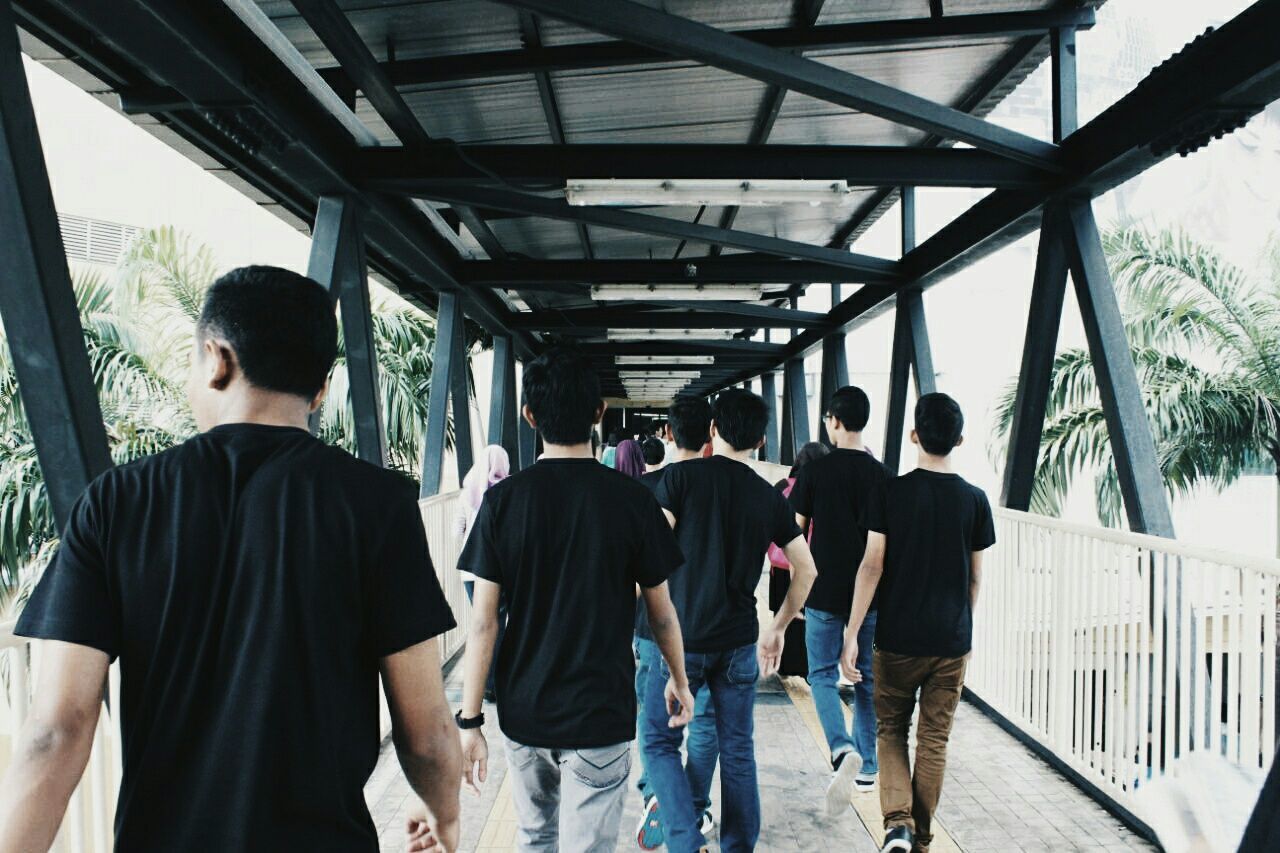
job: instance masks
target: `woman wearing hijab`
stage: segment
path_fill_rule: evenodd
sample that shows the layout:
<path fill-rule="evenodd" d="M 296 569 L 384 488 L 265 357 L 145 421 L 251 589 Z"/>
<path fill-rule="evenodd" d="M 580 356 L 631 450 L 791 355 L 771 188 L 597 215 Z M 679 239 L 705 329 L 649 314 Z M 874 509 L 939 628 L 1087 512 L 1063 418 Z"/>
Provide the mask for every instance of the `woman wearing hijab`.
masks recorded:
<path fill-rule="evenodd" d="M 509 456 L 505 449 L 497 445 L 488 445 L 465 476 L 463 481 L 455 525 L 455 533 L 458 537 L 460 550 L 464 546 L 473 526 L 484 496 L 488 489 L 508 476 L 510 472 Z M 473 599 L 475 577 L 470 572 L 460 571 L 469 602 Z M 498 635 L 496 648 L 501 646 L 506 620 L 505 603 L 500 602 L 499 608 Z M 486 687 L 486 698 L 493 702 L 494 696 L 494 672 L 491 664 Z"/>
<path fill-rule="evenodd" d="M 808 667 L 804 628 L 803 614 L 788 627 L 785 639 L 783 659 L 779 670 L 780 674 L 806 676 Z M 781 550 L 775 545 L 771 545 L 768 554 L 770 564 L 769 587 L 769 602 L 771 611 L 776 613 L 785 599 L 790 585 L 790 564 Z M 830 451 L 827 445 L 817 442 L 808 442 L 797 452 L 794 464 L 786 478 L 777 482 L 774 486 L 783 492 L 784 497 L 788 496 L 794 486 L 799 469 L 813 459 L 825 456 Z M 807 536 L 812 538 L 812 525 Z"/>
<path fill-rule="evenodd" d="M 625 439 L 618 444 L 614 464 L 615 469 L 633 478 L 638 479 L 646 472 L 643 452 L 639 442 L 633 439 Z"/>

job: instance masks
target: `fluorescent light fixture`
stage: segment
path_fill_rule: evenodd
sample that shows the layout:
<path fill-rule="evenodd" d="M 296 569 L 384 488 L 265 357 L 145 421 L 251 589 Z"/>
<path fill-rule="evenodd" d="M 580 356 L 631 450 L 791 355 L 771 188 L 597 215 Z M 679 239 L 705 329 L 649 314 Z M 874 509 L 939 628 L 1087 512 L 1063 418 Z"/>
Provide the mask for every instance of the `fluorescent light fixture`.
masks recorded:
<path fill-rule="evenodd" d="M 567 203 L 574 206 L 709 205 L 731 205 L 738 206 L 796 204 L 846 204 L 853 198 L 845 180 L 649 179 L 607 179 L 570 179 L 566 181 L 565 196 Z"/>
<path fill-rule="evenodd" d="M 648 372 L 628 371 L 619 371 L 619 377 L 624 380 L 667 380 L 674 381 L 701 377 L 701 371 L 693 370 L 674 370 L 672 371 L 652 371 Z"/>
<path fill-rule="evenodd" d="M 648 355 L 631 356 L 615 356 L 616 365 L 638 365 L 661 364 L 692 365 L 709 365 L 714 364 L 714 356 L 689 355 L 656 356 Z"/>
<path fill-rule="evenodd" d="M 649 301 L 682 300 L 750 301 L 763 299 L 764 285 L 718 285 L 656 284 L 652 285 L 596 285 L 591 287 L 591 297 L 598 301 L 639 300 Z"/>
<path fill-rule="evenodd" d="M 608 331 L 608 340 L 614 341 L 689 340 L 730 339 L 741 330 L 733 329 L 612 329 Z"/>

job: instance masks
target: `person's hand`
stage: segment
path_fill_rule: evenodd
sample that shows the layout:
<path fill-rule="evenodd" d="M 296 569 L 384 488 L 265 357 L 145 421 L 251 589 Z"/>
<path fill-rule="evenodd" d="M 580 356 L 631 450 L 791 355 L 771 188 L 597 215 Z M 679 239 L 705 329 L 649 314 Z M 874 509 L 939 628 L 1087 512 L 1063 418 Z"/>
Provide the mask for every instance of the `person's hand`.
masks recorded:
<path fill-rule="evenodd" d="M 758 661 L 761 680 L 766 679 L 777 673 L 780 667 L 780 660 L 784 648 L 785 630 L 776 626 L 770 626 L 761 630 L 757 646 Z"/>
<path fill-rule="evenodd" d="M 463 760 L 463 774 L 465 786 L 478 796 L 480 792 L 480 786 L 487 778 L 488 746 L 482 730 L 477 728 L 461 731 L 461 737 Z"/>
<path fill-rule="evenodd" d="M 859 648 L 856 631 L 849 630 L 847 633 L 840 661 L 840 669 L 844 676 L 852 683 L 859 683 L 862 679 L 862 674 L 857 667 L 857 661 L 859 653 Z"/>
<path fill-rule="evenodd" d="M 678 728 L 686 725 L 692 720 L 695 700 L 689 688 L 687 681 L 677 684 L 673 676 L 668 679 L 664 692 L 667 711 L 670 716 L 668 724 L 670 728 Z"/>
<path fill-rule="evenodd" d="M 445 822 L 438 821 L 426 808 L 424 804 L 419 803 L 418 807 L 408 818 L 406 827 L 407 837 L 406 850 L 412 853 L 416 851 L 433 851 L 433 853 L 453 853 L 458 847 L 460 835 L 460 822 L 458 818 Z"/>

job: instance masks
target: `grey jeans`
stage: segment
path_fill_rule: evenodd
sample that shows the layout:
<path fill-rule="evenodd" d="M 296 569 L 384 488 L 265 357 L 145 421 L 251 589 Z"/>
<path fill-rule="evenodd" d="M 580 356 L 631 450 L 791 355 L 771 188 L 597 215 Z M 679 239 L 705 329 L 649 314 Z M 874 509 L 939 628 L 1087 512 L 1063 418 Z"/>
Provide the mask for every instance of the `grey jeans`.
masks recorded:
<path fill-rule="evenodd" d="M 530 747 L 506 739 L 506 748 L 513 800 L 518 822 L 516 849 L 522 853 L 554 853 L 560 851 L 579 853 L 602 853 L 615 850 L 631 765 L 631 745 L 629 741 L 603 747 L 580 749 L 558 749 Z"/>

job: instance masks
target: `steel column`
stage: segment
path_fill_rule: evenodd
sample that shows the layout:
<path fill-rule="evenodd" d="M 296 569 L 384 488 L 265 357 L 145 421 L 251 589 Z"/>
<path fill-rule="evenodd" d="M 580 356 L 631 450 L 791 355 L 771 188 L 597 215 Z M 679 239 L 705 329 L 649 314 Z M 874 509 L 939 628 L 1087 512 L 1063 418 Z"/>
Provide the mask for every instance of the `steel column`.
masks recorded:
<path fill-rule="evenodd" d="M 822 367 L 819 404 L 818 439 L 824 443 L 831 444 L 825 425 L 825 420 L 822 416 L 835 391 L 849 384 L 846 348 L 846 339 L 844 334 L 834 334 L 823 339 L 822 350 Z"/>
<path fill-rule="evenodd" d="M 1040 450 L 1040 445 L 1066 289 L 1067 267 L 1061 210 L 1047 205 L 1043 218 L 1026 333 L 1010 432 L 1001 501 L 1004 506 L 1025 511 L 1030 509 Z"/>
<path fill-rule="evenodd" d="M 787 361 L 784 367 L 783 384 L 783 412 L 781 462 L 787 465 L 794 464 L 796 456 L 802 446 L 810 440 L 810 433 L 808 413 L 808 400 L 803 357 Z"/>
<path fill-rule="evenodd" d="M 58 529 L 66 524 L 72 505 L 89 481 L 113 465 L 54 205 L 10 5 L 0 3 L 0 235 L 0 310 L 23 405 Z"/>
<path fill-rule="evenodd" d="M 895 322 L 891 354 L 890 376 L 885 428 L 884 463 L 895 473 L 899 470 L 902 438 L 905 427 L 908 373 L 913 377 L 917 396 L 936 391 L 936 381 L 921 294 L 919 288 L 909 287 L 899 292 L 895 299 Z M 900 192 L 901 206 L 901 242 L 904 255 L 915 248 L 915 191 L 913 187 L 903 187 Z"/>
<path fill-rule="evenodd" d="M 356 200 L 343 196 L 325 196 L 320 199 L 313 229 L 308 275 L 327 289 L 340 309 L 350 397 L 353 411 L 358 456 L 366 461 L 382 466 L 386 464 L 386 443 L 379 384 L 376 342 L 373 329 L 363 237 Z"/>
<path fill-rule="evenodd" d="M 492 376 L 488 433 L 488 443 L 500 445 L 507 451 L 513 469 L 519 469 L 517 423 L 519 417 L 518 404 L 515 388 L 515 369 L 513 348 L 510 338 L 500 336 L 494 338 Z"/>
<path fill-rule="evenodd" d="M 1089 347 L 1129 525 L 1134 532 L 1173 537 L 1174 528 L 1150 425 L 1145 410 L 1141 389 L 1090 202 L 1083 200 L 1067 201 L 1066 232 L 1066 252 Z"/>
<path fill-rule="evenodd" d="M 459 483 L 472 465 L 469 396 L 465 347 L 465 320 L 458 294 L 445 290 L 440 295 L 422 464 L 421 496 L 426 497 L 438 494 L 441 482 L 446 446 L 446 435 L 450 405 L 452 401 L 454 431 L 454 447 Z"/>
<path fill-rule="evenodd" d="M 770 462 L 780 462 L 779 433 L 778 400 L 776 384 L 776 375 L 772 370 L 761 374 L 761 394 L 768 407 L 768 419 L 766 427 L 765 440 L 763 459 Z"/>
<path fill-rule="evenodd" d="M 906 414 L 906 404 L 910 362 L 910 327 L 899 297 L 892 343 L 888 398 L 886 408 L 885 435 L 882 461 L 892 473 L 897 474 L 900 467 L 901 446 Z"/>

